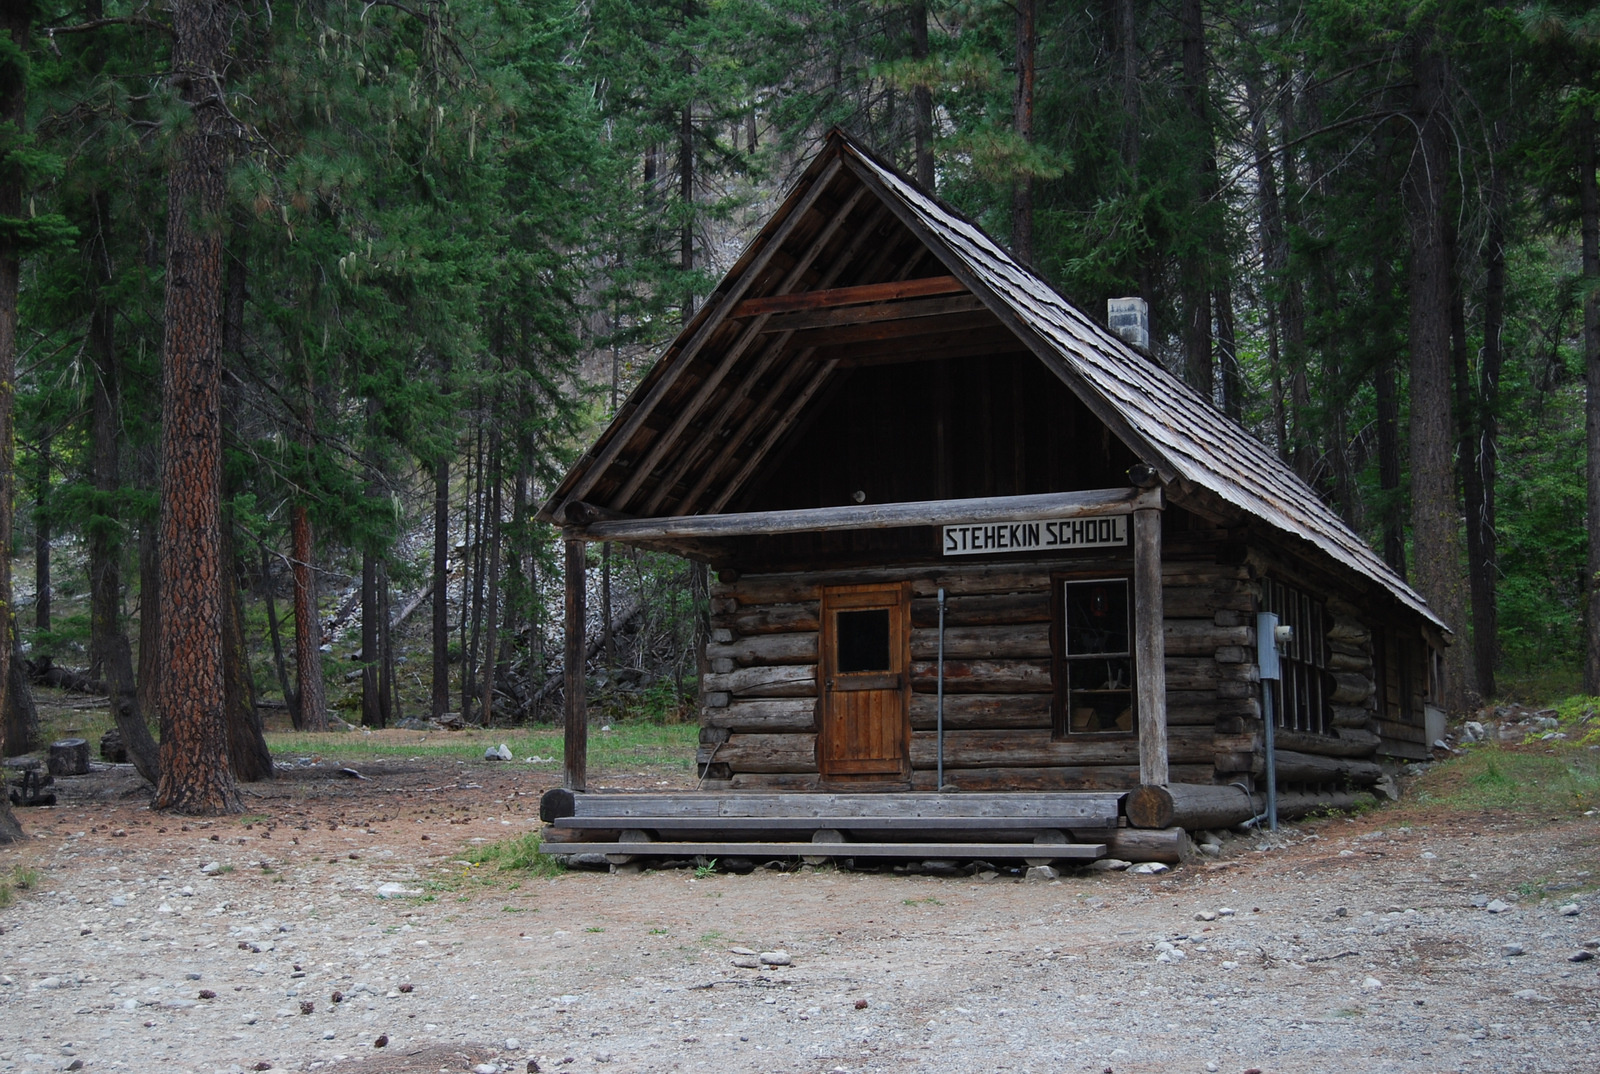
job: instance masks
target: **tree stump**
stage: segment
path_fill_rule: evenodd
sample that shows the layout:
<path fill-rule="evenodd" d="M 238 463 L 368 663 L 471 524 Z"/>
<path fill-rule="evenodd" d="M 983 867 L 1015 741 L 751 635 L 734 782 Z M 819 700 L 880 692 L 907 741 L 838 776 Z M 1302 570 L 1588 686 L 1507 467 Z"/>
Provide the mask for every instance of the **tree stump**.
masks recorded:
<path fill-rule="evenodd" d="M 49 750 L 48 768 L 53 776 L 66 776 L 87 774 L 89 770 L 89 744 L 84 738 L 70 738 L 51 743 Z"/>

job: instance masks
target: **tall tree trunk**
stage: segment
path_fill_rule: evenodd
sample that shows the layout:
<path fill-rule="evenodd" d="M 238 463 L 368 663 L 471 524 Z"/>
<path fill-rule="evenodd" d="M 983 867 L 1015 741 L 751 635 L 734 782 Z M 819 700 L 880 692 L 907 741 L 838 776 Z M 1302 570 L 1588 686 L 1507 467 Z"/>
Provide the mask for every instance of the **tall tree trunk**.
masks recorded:
<path fill-rule="evenodd" d="M 121 619 L 121 528 L 116 496 L 120 483 L 120 425 L 119 414 L 121 371 L 116 344 L 113 312 L 108 305 L 106 288 L 109 283 L 110 216 L 107 196 L 100 192 L 92 198 L 96 233 L 87 252 L 97 274 L 87 345 L 92 366 L 90 440 L 90 477 L 96 494 L 93 514 L 86 528 L 90 607 L 90 660 L 107 683 L 112 717 L 138 774 L 154 785 L 158 779 L 159 751 L 139 704 L 130 646 Z"/>
<path fill-rule="evenodd" d="M 499 433 L 497 427 L 490 437 L 490 481 L 488 529 L 489 533 L 488 551 L 486 556 L 487 588 L 486 630 L 481 695 L 481 722 L 486 727 L 491 726 L 493 718 L 493 702 L 499 629 L 499 595 L 502 530 L 501 521 L 501 492 L 502 476 Z"/>
<path fill-rule="evenodd" d="M 1474 438 L 1461 463 L 1475 474 L 1476 503 L 1469 494 L 1467 508 L 1467 536 L 1475 666 L 1479 691 L 1486 701 L 1496 697 L 1496 674 L 1499 655 L 1496 581 L 1498 576 L 1495 495 L 1497 468 L 1499 386 L 1504 356 L 1502 340 L 1506 281 L 1504 220 L 1505 206 L 1505 179 L 1497 163 L 1491 171 L 1486 242 L 1483 329 L 1484 337 L 1480 360 Z"/>
<path fill-rule="evenodd" d="M 221 422 L 220 301 L 222 278 L 222 237 L 218 223 L 223 214 L 230 120 L 221 94 L 225 51 L 235 10 L 226 0 L 173 0 L 172 84 L 190 113 L 177 134 L 168 183 L 167 256 L 163 376 L 160 586 L 165 613 L 161 617 L 161 769 L 154 807 L 192 814 L 239 812 L 243 807 L 227 754 L 223 669 L 222 542 L 220 510 L 222 426 Z"/>
<path fill-rule="evenodd" d="M 696 224 L 695 203 L 695 135 L 693 117 L 693 99 L 684 100 L 680 116 L 678 157 L 681 210 L 683 223 L 680 233 L 680 267 L 685 275 L 685 288 L 682 307 L 682 321 L 686 326 L 695 312 L 695 296 L 688 275 L 694 266 L 694 240 Z M 685 86 L 692 85 L 694 73 L 694 55 L 686 51 L 681 59 Z M 697 14 L 695 0 L 684 0 L 682 10 L 685 26 L 689 25 Z"/>
<path fill-rule="evenodd" d="M 389 726 L 403 718 L 400 704 L 390 623 L 391 607 L 387 557 L 378 559 L 379 634 L 380 654 L 379 674 L 380 712 L 381 726 Z"/>
<path fill-rule="evenodd" d="M 1381 239 L 1375 243 L 1372 268 L 1374 303 L 1374 322 L 1376 326 L 1374 380 L 1380 497 L 1384 561 L 1403 579 L 1407 572 L 1401 496 L 1401 448 L 1399 432 L 1400 415 L 1395 357 L 1400 342 L 1392 337 L 1390 311 L 1395 300 L 1393 261 L 1389 244 Z M 1393 140 L 1385 126 L 1377 139 L 1377 156 L 1380 164 L 1375 200 L 1375 216 L 1379 230 L 1388 228 L 1392 204 L 1390 154 Z"/>
<path fill-rule="evenodd" d="M 1223 410 L 1228 418 L 1241 423 L 1244 391 L 1242 372 L 1239 362 L 1231 281 L 1225 273 L 1214 295 L 1215 314 L 1217 327 L 1217 359 L 1221 377 Z"/>
<path fill-rule="evenodd" d="M 482 608 L 484 489 L 484 437 L 480 409 L 473 452 L 469 465 L 465 507 L 466 547 L 463 563 L 468 572 L 463 578 L 463 613 L 461 622 L 462 690 L 461 715 L 464 721 L 471 721 L 477 694 L 476 665 L 482 618 Z"/>
<path fill-rule="evenodd" d="M 232 520 L 225 511 L 223 523 L 223 538 L 221 584 L 224 620 L 223 641 L 228 758 L 237 778 L 244 782 L 256 782 L 275 778 L 275 768 L 264 736 L 252 672 L 234 549 Z"/>
<path fill-rule="evenodd" d="M 1459 640 L 1446 652 L 1446 674 L 1441 697 L 1433 699 L 1449 712 L 1462 712 L 1471 685 L 1465 644 L 1464 590 L 1453 456 L 1450 338 L 1452 247 L 1448 210 L 1449 142 L 1446 111 L 1447 61 L 1431 29 L 1424 30 L 1414 48 L 1412 64 L 1416 83 L 1411 114 L 1418 133 L 1417 156 L 1408 174 L 1407 193 L 1411 248 L 1410 291 L 1410 418 L 1411 498 L 1416 587 Z"/>
<path fill-rule="evenodd" d="M 268 621 L 269 633 L 276 673 L 292 725 L 297 730 L 304 730 L 299 701 L 299 697 L 287 668 L 277 612 L 275 585 L 272 577 L 270 555 L 264 542 L 259 544 L 261 564 L 261 589 Z"/>
<path fill-rule="evenodd" d="M 361 610 L 362 722 L 365 727 L 385 727 L 386 700 L 381 680 L 382 657 L 380 636 L 386 616 L 380 607 L 380 577 L 382 554 L 368 543 L 362 550 Z M 369 475 L 366 493 L 369 501 L 378 501 L 382 494 L 377 480 L 381 461 L 378 454 L 376 421 L 380 412 L 377 398 L 368 398 L 367 405 L 369 446 L 366 452 L 365 464 Z"/>
<path fill-rule="evenodd" d="M 329 730 L 321 655 L 322 635 L 319 609 L 317 580 L 314 565 L 314 539 L 308 511 L 304 504 L 296 503 L 291 508 L 291 554 L 294 596 L 295 626 L 294 642 L 297 688 L 303 728 L 314 733 Z"/>
<path fill-rule="evenodd" d="M 1189 116 L 1190 135 L 1195 141 L 1194 163 L 1198 171 L 1196 211 L 1191 220 L 1198 226 L 1217 192 L 1216 166 L 1208 101 L 1204 28 L 1201 0 L 1180 0 L 1179 11 L 1183 96 Z M 1209 402 L 1216 402 L 1212 328 L 1212 297 L 1209 236 L 1203 228 L 1189 237 L 1180 261 L 1185 369 L 1189 383 Z"/>
<path fill-rule="evenodd" d="M 1113 0 L 1113 16 L 1119 72 L 1119 82 L 1122 117 L 1121 155 L 1123 165 L 1131 180 L 1136 181 L 1140 160 L 1139 56 L 1137 35 L 1136 0 Z"/>
<path fill-rule="evenodd" d="M 933 112 L 931 91 L 924 77 L 920 77 L 912 92 L 914 133 L 915 174 L 918 183 L 927 193 L 934 193 L 936 180 L 933 151 Z M 911 57 L 920 64 L 927 60 L 930 54 L 929 43 L 927 5 L 925 0 L 915 0 L 909 6 L 908 12 L 911 42 Z"/>
<path fill-rule="evenodd" d="M 34 513 L 35 527 L 35 628 L 42 632 L 50 631 L 52 594 L 51 571 L 51 528 L 49 514 L 49 489 L 51 470 L 51 438 L 46 434 L 41 439 L 36 462 Z"/>
<path fill-rule="evenodd" d="M 159 521 L 147 519 L 141 523 L 139 547 L 139 569 L 140 575 L 138 671 L 136 687 L 138 707 L 148 721 L 153 713 L 159 722 L 161 703 L 160 689 L 161 673 L 161 632 L 162 610 L 160 595 L 160 545 L 158 531 Z"/>
<path fill-rule="evenodd" d="M 1023 144 L 1032 144 L 1033 138 L 1037 36 L 1036 0 L 1016 0 L 1016 31 L 1015 52 L 1017 72 L 1017 83 L 1014 99 L 1014 132 Z M 1024 169 L 1013 181 L 1012 202 L 1012 251 L 1025 263 L 1031 263 L 1034 255 L 1034 180 L 1031 173 Z"/>
<path fill-rule="evenodd" d="M 1578 128 L 1580 169 L 1579 174 L 1581 221 L 1582 273 L 1585 286 L 1584 320 L 1584 346 L 1586 369 L 1587 514 L 1589 536 L 1586 570 L 1585 619 L 1585 691 L 1591 695 L 1600 694 L 1600 537 L 1595 536 L 1600 529 L 1600 190 L 1597 185 L 1596 125 L 1591 112 L 1585 110 Z"/>
<path fill-rule="evenodd" d="M 434 463 L 435 490 L 432 571 L 432 661 L 431 714 L 436 720 L 448 713 L 450 702 L 449 673 L 448 579 L 449 565 L 449 457 L 442 454 Z"/>

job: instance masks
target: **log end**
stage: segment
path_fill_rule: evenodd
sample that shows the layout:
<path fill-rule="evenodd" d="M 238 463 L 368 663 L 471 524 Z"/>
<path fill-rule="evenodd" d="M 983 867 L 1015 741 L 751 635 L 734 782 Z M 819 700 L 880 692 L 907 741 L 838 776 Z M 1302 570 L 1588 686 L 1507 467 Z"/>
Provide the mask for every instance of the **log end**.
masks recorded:
<path fill-rule="evenodd" d="M 1174 800 L 1170 792 L 1162 786 L 1143 785 L 1127 795 L 1124 800 L 1124 811 L 1130 825 L 1137 828 L 1160 829 L 1172 827 L 1174 814 Z"/>
<path fill-rule="evenodd" d="M 545 792 L 540 801 L 540 820 L 546 823 L 552 823 L 557 820 L 575 815 L 575 796 L 573 791 L 565 788 L 555 788 Z"/>

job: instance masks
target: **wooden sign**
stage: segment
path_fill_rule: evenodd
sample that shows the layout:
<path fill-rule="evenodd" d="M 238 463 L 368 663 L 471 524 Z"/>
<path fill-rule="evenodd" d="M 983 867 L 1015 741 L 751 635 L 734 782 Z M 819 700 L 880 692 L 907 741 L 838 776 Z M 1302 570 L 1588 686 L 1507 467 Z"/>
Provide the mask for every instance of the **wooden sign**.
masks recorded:
<path fill-rule="evenodd" d="M 1128 545 L 1128 515 L 1110 515 L 1089 518 L 1006 522 L 943 526 L 942 550 L 945 556 L 1066 550 Z"/>

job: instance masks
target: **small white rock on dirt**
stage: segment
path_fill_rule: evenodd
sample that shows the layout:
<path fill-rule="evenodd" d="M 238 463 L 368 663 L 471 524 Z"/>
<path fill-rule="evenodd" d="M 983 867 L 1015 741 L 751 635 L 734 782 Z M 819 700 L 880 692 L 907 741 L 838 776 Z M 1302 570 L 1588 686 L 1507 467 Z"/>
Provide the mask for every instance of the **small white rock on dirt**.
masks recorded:
<path fill-rule="evenodd" d="M 1492 914 L 1500 914 L 1509 911 L 1514 905 L 1499 899 L 1493 899 L 1485 907 L 1486 911 Z"/>
<path fill-rule="evenodd" d="M 1575 917 L 1579 915 L 1581 911 L 1577 903 L 1570 903 L 1564 905 L 1559 908 L 1559 912 L 1561 916 L 1570 917 Z"/>
<path fill-rule="evenodd" d="M 1089 863 L 1089 870 L 1102 872 L 1128 870 L 1132 863 L 1125 860 L 1113 858 L 1102 858 Z"/>
<path fill-rule="evenodd" d="M 1168 865 L 1157 862 L 1144 862 L 1132 866 L 1127 870 L 1130 874 L 1143 875 L 1156 875 L 1170 871 Z"/>
<path fill-rule="evenodd" d="M 788 966 L 792 964 L 791 957 L 787 951 L 781 950 L 762 952 L 759 956 L 759 962 L 764 965 L 771 966 Z"/>

